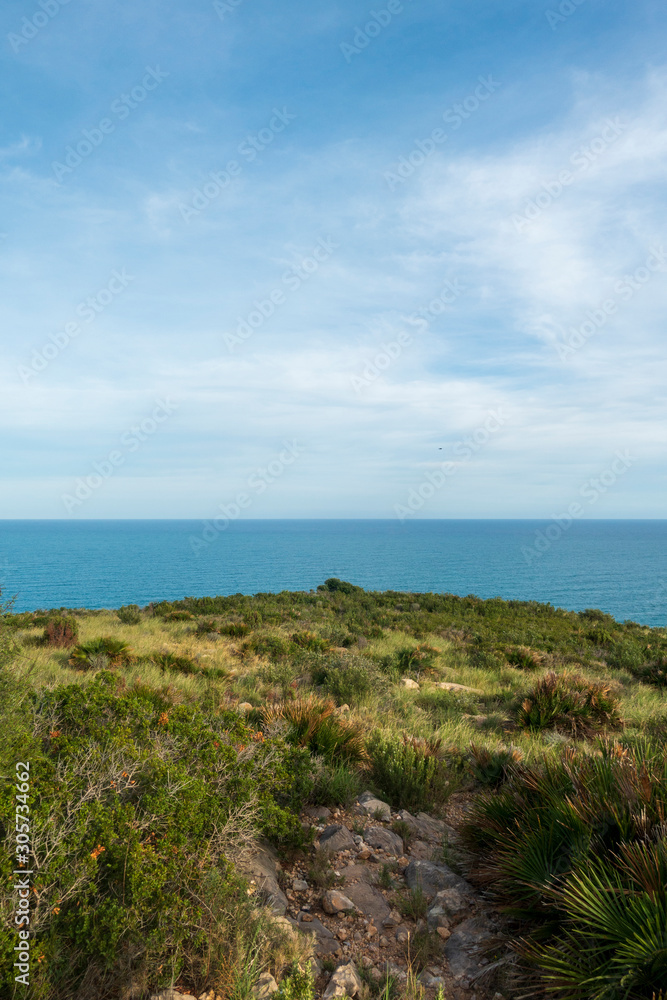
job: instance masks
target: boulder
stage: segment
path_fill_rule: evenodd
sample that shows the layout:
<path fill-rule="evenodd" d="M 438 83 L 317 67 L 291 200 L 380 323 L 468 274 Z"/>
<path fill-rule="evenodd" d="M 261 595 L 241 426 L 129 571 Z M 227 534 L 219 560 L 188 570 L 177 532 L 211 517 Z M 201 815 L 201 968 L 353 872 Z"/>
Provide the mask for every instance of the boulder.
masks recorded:
<path fill-rule="evenodd" d="M 326 988 L 323 995 L 323 1000 L 328 1000 L 333 997 L 355 997 L 361 993 L 363 985 L 362 981 L 353 963 L 349 963 L 339 966 L 334 972 L 329 983 Z"/>
<path fill-rule="evenodd" d="M 482 695 L 484 692 L 479 689 L 451 682 L 439 682 L 436 686 L 440 689 L 452 692 L 467 693 Z"/>
<path fill-rule="evenodd" d="M 403 841 L 401 837 L 395 833 L 383 827 L 375 826 L 370 826 L 364 832 L 364 839 L 366 843 L 375 848 L 379 848 L 392 855 L 399 856 L 403 854 Z"/>
<path fill-rule="evenodd" d="M 357 801 L 362 810 L 368 815 L 373 816 L 379 811 L 383 814 L 383 818 L 390 819 L 391 815 L 391 809 L 389 805 L 376 797 L 372 792 L 366 791 L 359 796 Z"/>
<path fill-rule="evenodd" d="M 304 814 L 313 819 L 328 820 L 331 816 L 331 810 L 324 806 L 309 806 L 303 809 Z"/>
<path fill-rule="evenodd" d="M 265 1000 L 279 989 L 277 982 L 270 973 L 266 972 L 261 974 L 253 991 L 253 995 L 259 1000 Z"/>
<path fill-rule="evenodd" d="M 249 861 L 245 862 L 243 866 L 244 873 L 252 878 L 257 885 L 260 896 L 274 913 L 280 915 L 284 914 L 288 905 L 288 900 L 277 882 L 278 862 L 277 853 L 269 844 L 263 844 Z"/>
<path fill-rule="evenodd" d="M 479 971 L 480 954 L 495 943 L 497 939 L 497 928 L 486 917 L 473 917 L 462 922 L 452 933 L 444 945 L 444 953 L 448 961 L 449 970 L 456 979 L 470 978 Z"/>
<path fill-rule="evenodd" d="M 389 915 L 391 910 L 385 898 L 375 887 L 363 882 L 359 882 L 346 888 L 346 893 L 358 909 L 376 926 L 381 926 L 383 922 Z"/>
<path fill-rule="evenodd" d="M 323 895 L 321 901 L 322 907 L 327 914 L 334 914 L 348 910 L 356 910 L 355 904 L 349 898 L 339 891 L 334 889 L 326 891 Z"/>
<path fill-rule="evenodd" d="M 426 897 L 432 899 L 439 892 L 446 889 L 456 889 L 463 894 L 467 894 L 470 898 L 474 898 L 474 891 L 471 885 L 446 866 L 420 860 L 412 860 L 404 872 L 409 889 L 421 888 Z"/>
<path fill-rule="evenodd" d="M 418 860 L 432 860 L 434 850 L 432 845 L 422 840 L 418 840 L 410 843 L 408 850 L 411 857 Z"/>
<path fill-rule="evenodd" d="M 400 680 L 403 687 L 409 690 L 420 690 L 420 686 L 418 682 L 409 677 L 404 677 Z"/>
<path fill-rule="evenodd" d="M 439 926 L 449 927 L 449 919 L 459 917 L 464 913 L 469 910 L 475 898 L 471 887 L 466 891 L 462 891 L 459 886 L 439 891 L 436 895 L 427 915 L 428 926 L 433 931 Z"/>
<path fill-rule="evenodd" d="M 318 847 L 334 853 L 344 850 L 350 850 L 356 847 L 353 836 L 344 824 L 331 824 L 326 827 L 320 835 Z"/>

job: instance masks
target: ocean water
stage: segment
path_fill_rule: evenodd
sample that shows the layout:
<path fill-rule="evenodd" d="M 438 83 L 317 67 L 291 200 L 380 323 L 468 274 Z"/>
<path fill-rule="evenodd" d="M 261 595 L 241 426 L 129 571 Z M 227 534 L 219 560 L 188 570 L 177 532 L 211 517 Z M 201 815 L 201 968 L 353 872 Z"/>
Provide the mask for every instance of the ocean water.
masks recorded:
<path fill-rule="evenodd" d="M 567 609 L 599 608 L 622 620 L 661 626 L 667 625 L 667 520 L 574 521 L 568 528 L 533 520 L 420 520 L 401 523 L 396 520 L 237 520 L 220 532 L 200 521 L 173 520 L 61 521 L 18 521 L 0 520 L 0 584 L 5 598 L 16 596 L 15 611 L 65 607 L 109 608 L 191 596 L 314 589 L 328 577 L 336 576 L 368 589 L 450 593 L 548 602 Z"/>

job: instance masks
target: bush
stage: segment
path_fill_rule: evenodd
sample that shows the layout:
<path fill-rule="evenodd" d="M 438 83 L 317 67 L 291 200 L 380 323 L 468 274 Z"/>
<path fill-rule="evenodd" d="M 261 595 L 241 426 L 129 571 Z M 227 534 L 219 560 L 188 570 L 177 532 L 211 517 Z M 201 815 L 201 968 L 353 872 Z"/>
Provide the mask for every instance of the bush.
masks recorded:
<path fill-rule="evenodd" d="M 660 688 L 667 687 L 667 657 L 661 656 L 655 659 L 651 662 L 645 663 L 640 667 L 634 668 L 632 671 L 635 677 L 643 682 Z"/>
<path fill-rule="evenodd" d="M 414 648 L 406 647 L 396 653 L 396 665 L 397 669 L 401 674 L 405 674 L 414 672 L 419 676 L 422 670 L 428 670 L 433 664 L 440 651 L 433 647 L 423 644 L 421 644 Z"/>
<path fill-rule="evenodd" d="M 202 672 L 202 667 L 189 657 L 176 655 L 172 653 L 155 653 L 150 655 L 150 661 L 163 670 L 173 672 L 184 674 L 197 674 Z"/>
<path fill-rule="evenodd" d="M 606 726 L 616 726 L 620 724 L 617 697 L 612 693 L 610 685 L 602 682 L 591 682 L 576 674 L 557 674 L 551 671 L 541 679 L 520 707 L 517 718 L 519 725 L 532 730 L 555 729 L 573 736 L 587 736 Z"/>
<path fill-rule="evenodd" d="M 126 664 L 132 660 L 132 651 L 126 642 L 109 637 L 103 637 L 77 646 L 72 650 L 69 659 L 70 665 L 83 669 L 87 669 Z"/>
<path fill-rule="evenodd" d="M 363 593 L 363 589 L 346 581 L 342 581 L 336 578 L 328 578 L 323 585 L 318 586 L 318 591 L 339 592 L 343 594 L 349 595 L 357 593 Z"/>
<path fill-rule="evenodd" d="M 332 806 L 348 806 L 358 795 L 362 791 L 360 773 L 344 765 L 333 766 L 323 765 L 315 777 L 315 783 L 312 795 L 312 800 L 315 805 Z"/>
<path fill-rule="evenodd" d="M 377 667 L 372 661 L 360 656 L 349 655 L 334 658 L 317 665 L 312 672 L 315 683 L 321 684 L 327 692 L 340 704 L 346 703 L 352 706 L 362 704 L 373 691 L 377 691 L 384 687 L 378 674 Z"/>
<path fill-rule="evenodd" d="M 514 766 L 523 760 L 523 754 L 519 749 L 507 748 L 492 750 L 471 743 L 468 751 L 469 759 L 469 766 L 472 776 L 483 785 L 489 787 L 496 787 L 508 779 Z"/>
<path fill-rule="evenodd" d="M 57 647 L 66 648 L 74 646 L 78 639 L 78 621 L 72 616 L 55 616 L 47 622 L 42 638 L 42 644 Z"/>
<path fill-rule="evenodd" d="M 667 977 L 667 893 L 667 855 L 664 821 L 667 810 L 667 748 L 642 741 L 601 744 L 598 756 L 566 750 L 561 759 L 547 760 L 530 768 L 517 764 L 500 791 L 483 797 L 475 807 L 464 836 L 479 858 L 475 878 L 521 926 L 526 942 L 516 947 L 539 979 L 542 995 L 572 1000 L 587 998 L 650 1000 L 653 989 Z"/>
<path fill-rule="evenodd" d="M 291 635 L 291 641 L 297 649 L 301 649 L 316 652 L 327 652 L 330 647 L 329 643 L 312 632 L 305 631 L 303 632 L 296 632 Z"/>
<path fill-rule="evenodd" d="M 515 647 L 510 649 L 506 652 L 506 656 L 509 663 L 519 669 L 527 671 L 538 669 L 543 665 L 543 656 L 539 653 L 527 647 Z"/>
<path fill-rule="evenodd" d="M 59 1000 L 66 997 L 105 998 L 152 993 L 184 975 L 201 991 L 220 973 L 252 918 L 247 888 L 235 872 L 233 861 L 248 854 L 260 835 L 292 845 L 304 843 L 298 813 L 312 787 L 308 755 L 278 738 L 267 739 L 249 729 L 235 713 L 208 715 L 195 705 L 174 705 L 168 697 L 142 685 L 126 690 L 116 674 L 103 671 L 86 687 L 76 684 L 41 693 L 32 706 L 39 739 L 30 749 L 32 847 L 41 864 L 32 879 L 40 902 L 32 913 L 31 926 L 36 932 L 29 994 L 37 1000 Z M 0 925 L 0 995 L 12 996 L 15 934 L 5 925 Z M 0 853 L 3 887 L 0 905 L 8 913 L 13 896 L 10 860 L 15 848 L 13 835 L 3 829 L 7 851 Z M 0 804 L 4 815 L 12 802 L 13 785 L 0 785 Z"/>
<path fill-rule="evenodd" d="M 365 764 L 369 760 L 360 728 L 339 716 L 334 702 L 328 699 L 323 700 L 311 695 L 292 701 L 286 701 L 274 707 L 262 709 L 263 725 L 268 729 L 280 723 L 284 725 L 286 738 L 289 742 L 308 749 L 311 753 L 322 757 L 331 764 Z"/>
<path fill-rule="evenodd" d="M 129 625 L 135 625 L 140 623 L 142 619 L 141 611 L 138 605 L 133 604 L 120 607 L 117 612 L 117 616 L 122 623 Z"/>
<path fill-rule="evenodd" d="M 405 736 L 401 739 L 376 734 L 371 740 L 368 747 L 371 757 L 371 779 L 378 791 L 394 807 L 417 811 L 441 806 L 456 787 L 456 768 L 448 766 L 445 759 L 448 754 L 441 747 L 438 742 L 418 741 Z"/>

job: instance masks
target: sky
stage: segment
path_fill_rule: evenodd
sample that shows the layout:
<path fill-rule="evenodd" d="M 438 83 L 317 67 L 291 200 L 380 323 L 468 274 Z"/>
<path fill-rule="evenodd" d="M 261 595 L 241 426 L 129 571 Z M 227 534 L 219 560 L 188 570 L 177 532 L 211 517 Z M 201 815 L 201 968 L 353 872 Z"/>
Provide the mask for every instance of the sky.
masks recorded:
<path fill-rule="evenodd" d="M 244 517 L 551 518 L 578 504 L 590 518 L 664 517 L 667 264 L 667 10 L 660 0 L 413 0 L 274 2 L 267 0 L 15 0 L 0 11 L 2 114 L 0 145 L 0 401 L 2 446 L 0 518 L 211 518 L 221 511 Z"/>

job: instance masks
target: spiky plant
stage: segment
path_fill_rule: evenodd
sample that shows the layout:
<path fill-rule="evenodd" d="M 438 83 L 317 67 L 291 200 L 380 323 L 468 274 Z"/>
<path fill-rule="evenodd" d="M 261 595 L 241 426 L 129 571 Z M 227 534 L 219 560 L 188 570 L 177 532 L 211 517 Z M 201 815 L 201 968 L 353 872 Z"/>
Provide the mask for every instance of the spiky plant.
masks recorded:
<path fill-rule="evenodd" d="M 128 663 L 132 658 L 132 651 L 127 643 L 110 637 L 103 637 L 76 646 L 72 651 L 69 658 L 70 665 L 83 669 L 89 669 L 95 665 L 95 657 L 106 657 L 109 665 L 114 666 Z"/>
<path fill-rule="evenodd" d="M 581 737 L 588 736 L 605 727 L 612 727 L 620 724 L 618 701 L 609 684 L 589 681 L 577 674 L 569 673 L 557 674 L 551 671 L 538 681 L 533 690 L 521 705 L 517 717 L 518 725 L 533 730 L 553 728 L 571 735 Z"/>
<path fill-rule="evenodd" d="M 309 696 L 285 701 L 262 710 L 264 726 L 268 728 L 282 720 L 286 726 L 286 737 L 288 741 L 309 749 L 311 753 L 323 757 L 330 763 L 367 764 L 369 760 L 364 738 L 359 727 L 340 716 L 333 700 Z"/>

